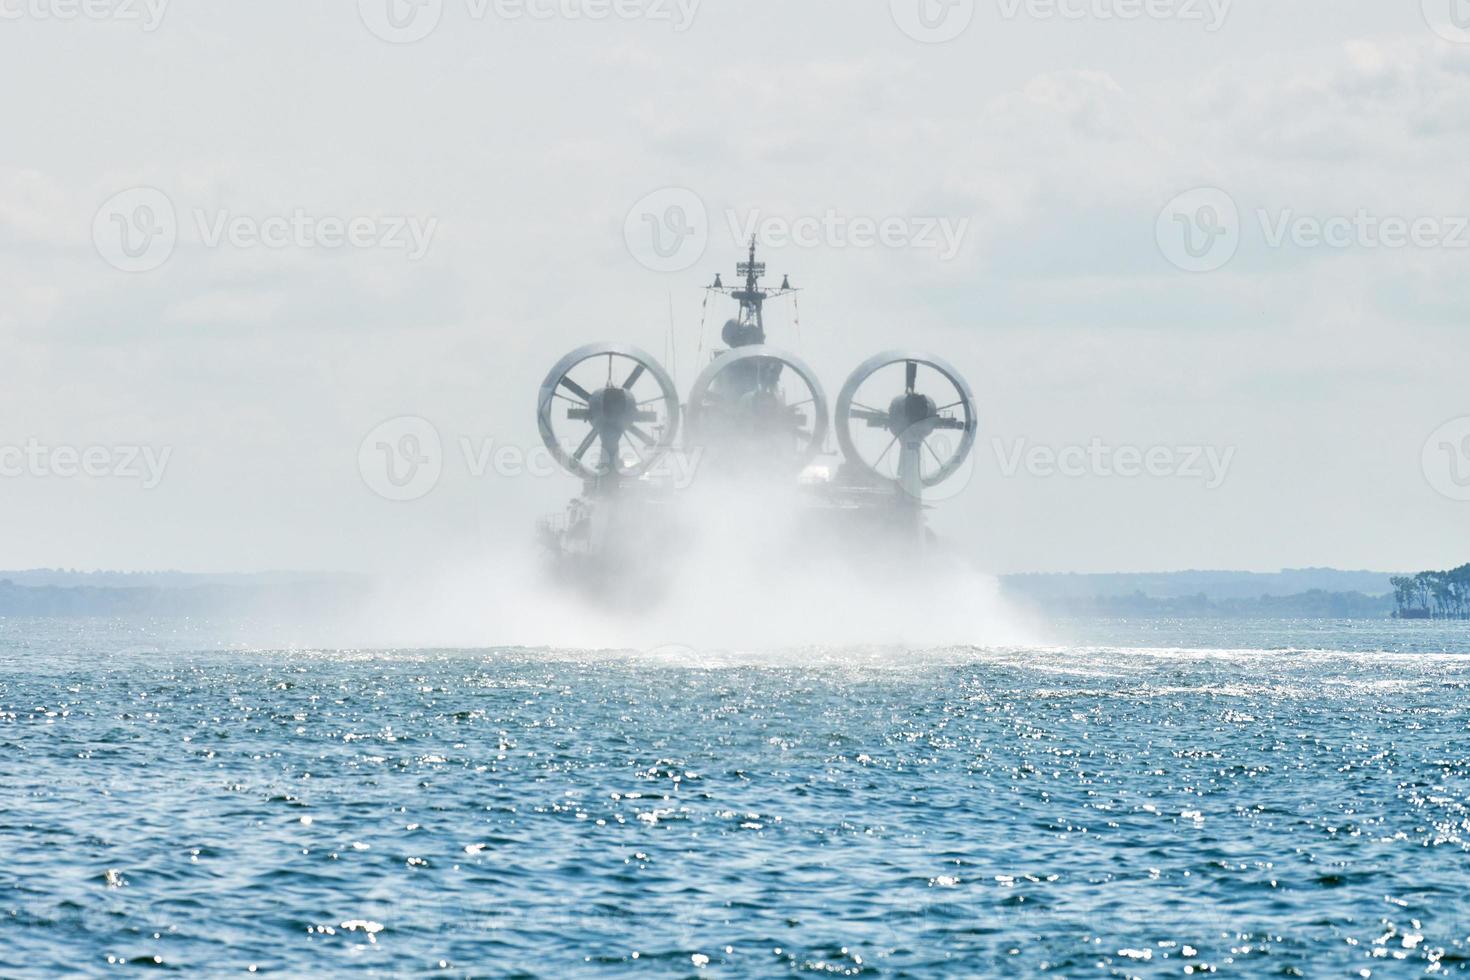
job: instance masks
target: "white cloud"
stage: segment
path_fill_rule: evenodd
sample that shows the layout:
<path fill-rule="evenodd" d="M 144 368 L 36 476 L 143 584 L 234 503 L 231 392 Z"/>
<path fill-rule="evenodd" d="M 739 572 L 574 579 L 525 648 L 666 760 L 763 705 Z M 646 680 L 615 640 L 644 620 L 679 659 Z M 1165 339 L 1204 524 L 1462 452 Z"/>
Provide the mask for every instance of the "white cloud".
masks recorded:
<path fill-rule="evenodd" d="M 945 506 L 938 519 L 1000 567 L 1434 563 L 1445 515 L 1425 493 L 1412 445 L 1396 470 L 1393 443 L 1462 411 L 1470 290 L 1452 253 L 1268 250 L 1253 230 L 1224 271 L 1192 277 L 1167 264 L 1152 237 L 1159 208 L 1179 191 L 1207 183 L 1229 191 L 1250 223 L 1258 207 L 1320 215 L 1470 213 L 1462 172 L 1470 129 L 1470 52 L 1404 30 L 1402 18 L 1355 13 L 1338 37 L 1329 24 L 1283 39 L 1239 11 L 1212 36 L 1153 26 L 981 24 L 952 44 L 921 47 L 897 33 L 886 14 L 854 16 L 842 5 L 753 4 L 739 15 L 710 7 L 684 36 L 642 25 L 475 25 L 398 48 L 362 35 L 351 10 L 174 10 L 157 34 L 141 38 L 16 30 L 0 40 L 4 77 L 54 98 L 9 100 L 2 118 L 11 168 L 0 172 L 0 332 L 18 366 L 0 399 L 0 437 L 21 438 L 40 428 L 85 443 L 106 425 L 178 444 L 168 522 L 160 521 L 147 564 L 354 566 L 386 561 L 383 539 L 431 552 L 449 547 L 477 507 L 514 528 L 561 504 L 545 485 L 448 487 L 432 518 L 382 511 L 356 498 L 355 441 L 384 418 L 421 413 L 452 434 L 533 442 L 533 390 L 555 357 L 582 341 L 620 338 L 662 351 L 672 295 L 688 384 L 704 283 L 737 259 L 724 235 L 687 275 L 651 276 L 628 258 L 620 237 L 628 206 L 660 185 L 695 189 L 722 229 L 726 209 L 788 216 L 930 214 L 971 219 L 965 250 L 950 264 L 916 252 L 790 249 L 766 257 L 802 285 L 802 348 L 831 389 L 868 353 L 898 344 L 934 347 L 973 376 L 988 434 L 1177 438 L 1238 443 L 1237 475 L 1210 507 L 1216 526 L 1204 542 L 1171 531 L 1201 506 L 1162 487 L 1090 500 L 1089 489 L 988 487 Z M 193 208 L 437 217 L 440 231 L 423 263 L 375 252 L 343 255 L 203 249 L 186 239 L 163 270 L 131 276 L 107 268 L 88 239 L 93 212 L 112 192 L 141 182 L 167 190 L 186 217 Z M 48 527 L 74 520 L 99 527 L 157 516 L 123 494 L 53 505 L 42 488 L 5 486 L 24 527 L 11 543 L 16 563 L 138 565 L 135 538 L 58 555 Z M 1292 530 L 1281 514 L 1308 514 L 1371 467 L 1378 502 L 1351 531 L 1307 520 Z M 1137 529 L 1128 555 L 1113 554 L 1091 522 L 1101 508 Z M 777 341 L 798 345 L 783 311 L 772 311 Z M 1310 467 L 1292 463 L 1303 440 L 1313 444 Z"/>

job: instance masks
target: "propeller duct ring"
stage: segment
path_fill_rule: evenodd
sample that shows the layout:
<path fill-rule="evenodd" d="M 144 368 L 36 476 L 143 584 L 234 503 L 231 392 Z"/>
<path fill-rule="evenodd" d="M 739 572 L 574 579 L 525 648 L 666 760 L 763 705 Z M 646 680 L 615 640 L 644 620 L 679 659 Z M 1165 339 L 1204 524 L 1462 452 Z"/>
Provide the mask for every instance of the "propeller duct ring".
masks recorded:
<path fill-rule="evenodd" d="M 977 431 L 975 399 L 966 381 L 954 367 L 938 356 L 921 352 L 889 351 L 875 355 L 861 364 L 849 377 L 840 392 L 836 406 L 835 424 L 838 443 L 846 459 L 885 479 L 893 479 L 878 472 L 874 464 L 865 459 L 857 449 L 852 434 L 854 400 L 862 385 L 879 370 L 894 364 L 909 364 L 912 386 L 913 365 L 925 366 L 940 374 L 953 386 L 958 395 L 958 403 L 951 407 L 963 410 L 962 436 L 954 454 L 935 471 L 922 479 L 923 487 L 932 488 L 946 481 L 958 471 L 973 449 Z"/>
<path fill-rule="evenodd" d="M 815 374 L 805 362 L 794 354 L 769 345 L 752 345 L 734 349 L 717 357 L 697 377 L 691 390 L 688 406 L 690 432 L 698 439 L 702 423 L 701 415 L 717 379 L 728 370 L 737 365 L 755 361 L 778 362 L 796 374 L 808 390 L 814 417 L 811 436 L 801 455 L 803 465 L 816 456 L 824 446 L 830 425 L 829 406 L 825 392 Z"/>
<path fill-rule="evenodd" d="M 583 409 L 594 415 L 592 432 L 581 449 L 586 450 L 605 421 L 595 418 L 595 409 L 588 408 L 594 396 L 570 379 L 571 371 L 588 361 L 602 357 L 608 358 L 610 373 L 617 359 L 634 363 L 634 371 L 624 383 L 616 385 L 610 375 L 608 387 L 596 393 L 618 392 L 621 399 L 645 372 L 656 381 L 660 393 L 640 403 L 662 402 L 668 419 L 661 433 L 647 445 L 638 463 L 624 467 L 620 457 L 613 462 L 618 476 L 635 477 L 643 475 L 671 448 L 677 436 L 681 416 L 677 390 L 672 379 L 655 358 L 636 346 L 597 342 L 567 353 L 549 372 L 539 391 L 537 420 L 542 441 L 553 457 L 567 471 L 586 480 L 609 476 L 614 472 L 599 455 L 599 465 L 593 466 L 576 453 L 568 452 L 556 435 L 554 412 L 558 401 L 583 402 Z M 629 431 L 638 427 L 634 424 L 616 432 Z"/>

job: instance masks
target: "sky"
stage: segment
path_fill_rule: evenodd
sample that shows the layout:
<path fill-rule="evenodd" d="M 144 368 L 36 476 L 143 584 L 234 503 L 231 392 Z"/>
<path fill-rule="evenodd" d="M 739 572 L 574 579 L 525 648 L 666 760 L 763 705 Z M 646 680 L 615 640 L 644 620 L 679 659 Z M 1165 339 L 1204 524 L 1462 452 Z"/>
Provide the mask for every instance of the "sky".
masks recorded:
<path fill-rule="evenodd" d="M 1470 517 L 1470 182 L 1470 7 L 1461 0 L 803 0 L 337 0 L 204 5 L 193 0 L 0 0 L 0 347 L 6 368 L 0 394 L 0 567 L 377 571 L 521 551 L 537 516 L 559 510 L 578 482 L 542 469 L 534 405 L 543 376 L 566 351 L 595 340 L 636 344 L 660 359 L 686 394 L 729 307 L 701 308 L 715 272 L 729 279 L 752 232 L 771 271 L 804 290 L 769 310 L 770 340 L 807 360 L 832 398 L 855 366 L 884 349 L 927 350 L 951 362 L 974 389 L 980 431 L 968 466 L 938 493 L 932 525 L 988 572 L 1328 566 L 1406 571 L 1464 563 Z"/>

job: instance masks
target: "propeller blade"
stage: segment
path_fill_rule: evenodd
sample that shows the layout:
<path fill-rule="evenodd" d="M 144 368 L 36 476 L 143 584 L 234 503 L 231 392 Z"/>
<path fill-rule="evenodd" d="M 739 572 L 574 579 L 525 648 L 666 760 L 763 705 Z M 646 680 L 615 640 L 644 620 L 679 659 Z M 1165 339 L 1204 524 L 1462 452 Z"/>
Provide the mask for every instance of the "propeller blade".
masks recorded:
<path fill-rule="evenodd" d="M 580 462 L 584 456 L 596 440 L 599 434 L 597 429 L 593 427 L 573 454 L 574 459 Z"/>
<path fill-rule="evenodd" d="M 849 412 L 851 417 L 863 420 L 873 425 L 885 425 L 889 422 L 889 417 L 888 413 L 870 409 L 852 407 Z"/>
<path fill-rule="evenodd" d="M 626 430 L 647 446 L 652 447 L 657 444 L 657 440 L 639 426 L 632 425 Z"/>
<path fill-rule="evenodd" d="M 917 379 L 918 367 L 918 363 L 914 361 L 908 361 L 906 364 L 906 394 L 914 394 Z"/>
<path fill-rule="evenodd" d="M 625 381 L 622 386 L 625 389 L 631 389 L 646 371 L 645 365 L 640 362 L 634 368 Z"/>
<path fill-rule="evenodd" d="M 590 393 L 583 387 L 568 376 L 563 376 L 560 381 L 560 385 L 567 388 L 585 401 L 590 401 L 591 397 Z"/>
<path fill-rule="evenodd" d="M 926 440 L 922 442 L 923 448 L 928 451 L 930 455 L 942 470 L 944 464 L 939 456 Z"/>

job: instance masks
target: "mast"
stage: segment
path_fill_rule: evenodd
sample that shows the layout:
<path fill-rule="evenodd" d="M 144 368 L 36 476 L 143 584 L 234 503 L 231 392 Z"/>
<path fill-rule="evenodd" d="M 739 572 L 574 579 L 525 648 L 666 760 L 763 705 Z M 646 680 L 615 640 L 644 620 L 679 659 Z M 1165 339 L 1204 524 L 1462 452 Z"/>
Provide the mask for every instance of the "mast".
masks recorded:
<path fill-rule="evenodd" d="M 752 235 L 747 260 L 737 265 L 737 275 L 744 278 L 743 286 L 731 288 L 725 286 L 717 274 L 714 284 L 708 288 L 735 299 L 740 307 L 738 318 L 727 323 L 722 333 L 722 339 L 732 348 L 765 344 L 766 338 L 763 317 L 763 307 L 766 300 L 795 292 L 787 277 L 783 277 L 783 283 L 779 289 L 765 289 L 760 284 L 760 278 L 766 274 L 767 264 L 756 259 L 757 239 Z"/>
<path fill-rule="evenodd" d="M 707 389 L 697 397 L 722 406 L 734 467 L 738 470 L 763 469 L 765 461 L 790 455 L 780 450 L 784 442 L 788 449 L 793 445 L 801 409 L 787 407 L 780 385 L 789 362 L 780 352 L 741 358 L 753 348 L 765 345 L 764 304 L 769 299 L 795 292 L 786 276 L 779 289 L 767 289 L 760 284 L 768 266 L 757 258 L 758 237 L 751 236 L 747 257 L 737 265 L 738 284 L 727 288 L 718 274 L 708 290 L 735 300 L 739 305 L 738 315 L 725 323 L 720 335 L 726 349 L 714 351 Z M 724 359 L 734 360 L 720 369 L 714 366 Z"/>

